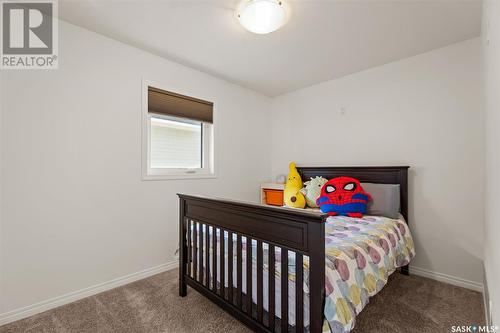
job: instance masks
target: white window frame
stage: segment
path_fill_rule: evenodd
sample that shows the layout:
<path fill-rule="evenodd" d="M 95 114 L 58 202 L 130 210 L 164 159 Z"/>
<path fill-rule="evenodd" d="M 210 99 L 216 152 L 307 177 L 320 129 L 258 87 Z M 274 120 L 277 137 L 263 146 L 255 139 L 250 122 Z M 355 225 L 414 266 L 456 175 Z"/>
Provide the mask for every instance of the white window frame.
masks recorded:
<path fill-rule="evenodd" d="M 186 91 L 164 84 L 143 79 L 142 84 L 141 131 L 142 135 L 141 155 L 142 165 L 141 167 L 143 180 L 165 180 L 188 179 L 202 179 L 217 178 L 215 171 L 216 161 L 215 155 L 216 113 L 216 102 L 214 96 L 203 96 L 196 92 Z M 202 168 L 151 168 L 150 164 L 151 122 L 151 115 L 148 109 L 148 88 L 149 86 L 164 90 L 173 92 L 188 96 L 192 96 L 201 99 L 210 101 L 214 103 L 213 116 L 213 124 L 202 123 Z M 189 122 L 189 120 L 163 115 L 153 115 L 156 117 L 173 120 Z"/>

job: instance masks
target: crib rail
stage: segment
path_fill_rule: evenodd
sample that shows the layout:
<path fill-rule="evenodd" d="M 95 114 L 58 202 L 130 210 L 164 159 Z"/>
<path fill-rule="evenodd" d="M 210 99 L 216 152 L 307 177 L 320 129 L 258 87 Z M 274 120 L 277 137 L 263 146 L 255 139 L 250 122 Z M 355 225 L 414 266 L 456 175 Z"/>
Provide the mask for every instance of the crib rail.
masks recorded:
<path fill-rule="evenodd" d="M 188 284 L 255 331 L 260 332 L 304 332 L 304 261 L 309 260 L 309 265 L 305 268 L 309 281 L 309 312 L 305 314 L 309 317 L 309 331 L 313 333 L 321 332 L 323 313 L 325 261 L 324 232 L 324 215 L 308 212 L 212 198 L 179 194 L 180 202 L 180 229 L 179 240 L 180 246 L 179 295 L 186 296 Z M 295 293 L 295 321 L 291 322 L 289 316 L 289 258 L 295 259 L 295 282 L 291 291 Z M 274 313 L 278 300 L 280 305 L 280 313 Z M 275 278 L 276 268 L 282 272 L 279 278 Z M 256 293 L 255 302 L 252 296 Z M 266 294 L 267 302 L 263 301 Z"/>

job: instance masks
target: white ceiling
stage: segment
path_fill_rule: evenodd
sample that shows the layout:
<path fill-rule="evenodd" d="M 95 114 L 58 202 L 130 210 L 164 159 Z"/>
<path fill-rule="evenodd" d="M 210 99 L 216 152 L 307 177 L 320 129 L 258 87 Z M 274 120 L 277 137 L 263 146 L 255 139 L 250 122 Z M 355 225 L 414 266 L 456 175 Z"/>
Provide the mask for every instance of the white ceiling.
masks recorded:
<path fill-rule="evenodd" d="M 386 1 L 376 0 L 347 0 L 337 1 L 317 0 L 287 1 L 292 10 L 289 21 L 282 29 L 267 35 L 256 35 L 243 30 L 233 13 L 239 1 L 235 0 L 137 0 L 133 1 L 91 0 L 60 0 L 59 15 L 69 22 L 175 61 L 269 95 L 273 96 L 431 50 L 480 35 L 481 5 L 480 0 L 429 0 L 423 1 L 401 0 Z"/>

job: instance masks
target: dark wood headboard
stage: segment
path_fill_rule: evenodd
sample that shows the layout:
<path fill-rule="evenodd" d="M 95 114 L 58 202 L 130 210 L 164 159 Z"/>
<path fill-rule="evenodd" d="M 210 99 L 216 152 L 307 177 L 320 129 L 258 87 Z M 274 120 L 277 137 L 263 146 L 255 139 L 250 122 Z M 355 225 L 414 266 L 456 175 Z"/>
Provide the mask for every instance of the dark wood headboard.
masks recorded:
<path fill-rule="evenodd" d="M 370 183 L 393 184 L 400 184 L 400 197 L 401 213 L 407 222 L 408 224 L 408 172 L 409 166 L 358 166 L 356 167 L 297 167 L 298 171 L 301 176 L 303 181 L 307 180 L 311 177 L 321 176 L 325 178 L 329 179 L 341 176 L 347 176 L 355 178 L 361 182 Z"/>

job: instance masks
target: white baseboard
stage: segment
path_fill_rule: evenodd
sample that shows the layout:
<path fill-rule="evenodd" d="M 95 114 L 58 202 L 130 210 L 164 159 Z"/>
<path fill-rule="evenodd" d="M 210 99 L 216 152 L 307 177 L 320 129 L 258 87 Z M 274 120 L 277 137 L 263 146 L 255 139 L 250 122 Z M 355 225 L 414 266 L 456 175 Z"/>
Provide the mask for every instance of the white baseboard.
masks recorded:
<path fill-rule="evenodd" d="M 121 277 L 99 284 L 66 294 L 31 305 L 0 314 L 0 326 L 43 312 L 87 297 L 118 287 L 149 277 L 153 275 L 173 269 L 178 268 L 178 261 L 173 261 L 158 266 L 147 269 Z"/>
<path fill-rule="evenodd" d="M 428 278 L 442 282 L 465 288 L 480 292 L 483 292 L 483 284 L 481 283 L 453 276 L 425 269 L 413 266 L 410 265 L 410 274 L 412 274 Z"/>

